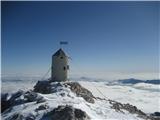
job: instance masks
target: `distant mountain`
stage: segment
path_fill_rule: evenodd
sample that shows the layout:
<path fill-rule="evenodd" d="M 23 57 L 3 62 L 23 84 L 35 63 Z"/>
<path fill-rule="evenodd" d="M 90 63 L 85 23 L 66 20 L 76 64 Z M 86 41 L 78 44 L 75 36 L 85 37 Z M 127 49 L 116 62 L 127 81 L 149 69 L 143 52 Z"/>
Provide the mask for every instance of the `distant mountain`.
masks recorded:
<path fill-rule="evenodd" d="M 160 79 L 148 80 L 142 80 L 131 78 L 129 79 L 118 80 L 119 83 L 126 84 L 133 84 L 142 83 L 155 84 L 160 84 Z"/>
<path fill-rule="evenodd" d="M 160 80 L 146 80 L 145 83 L 156 84 L 160 84 Z"/>

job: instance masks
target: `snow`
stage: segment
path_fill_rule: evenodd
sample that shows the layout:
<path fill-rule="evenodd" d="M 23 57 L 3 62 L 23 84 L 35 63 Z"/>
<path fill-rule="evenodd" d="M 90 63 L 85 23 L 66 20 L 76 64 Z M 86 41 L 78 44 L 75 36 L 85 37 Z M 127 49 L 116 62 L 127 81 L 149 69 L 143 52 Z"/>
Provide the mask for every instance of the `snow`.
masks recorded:
<path fill-rule="evenodd" d="M 113 85 L 109 85 L 104 82 L 88 82 L 80 81 L 79 83 L 86 88 L 90 90 L 93 94 L 95 96 L 103 98 L 105 97 L 109 99 L 115 100 L 122 103 L 129 103 L 136 106 L 143 111 L 147 113 L 152 113 L 158 111 L 160 111 L 160 98 L 159 89 L 160 91 L 159 85 L 154 85 L 143 83 L 136 84 L 132 86 L 130 85 L 117 85 L 119 84 Z M 102 92 L 103 94 L 103 95 L 101 94 Z"/>
<path fill-rule="evenodd" d="M 58 105 L 70 105 L 74 107 L 82 110 L 86 112 L 92 120 L 132 120 L 142 120 L 142 119 L 133 114 L 131 114 L 124 110 L 124 113 L 120 112 L 117 112 L 113 109 L 111 109 L 111 103 L 110 105 L 109 101 L 103 100 L 95 100 L 95 103 L 89 103 L 86 101 L 81 97 L 77 97 L 69 88 L 63 87 L 60 86 L 57 90 L 58 90 L 55 95 L 55 93 L 49 94 L 43 94 L 37 93 L 41 96 L 46 100 L 46 102 L 40 103 L 32 102 L 21 105 L 14 106 L 9 113 L 5 114 L 5 113 L 2 114 L 2 118 L 5 119 L 7 119 L 9 115 L 10 116 L 14 115 L 15 113 L 19 113 L 24 116 L 26 117 L 29 115 L 33 115 L 37 116 L 35 120 L 36 120 L 40 119 L 43 115 L 44 114 L 50 111 L 54 108 L 58 107 Z M 49 106 L 50 107 L 46 110 L 42 110 L 37 112 L 35 111 L 40 105 L 44 105 L 45 104 Z M 87 83 L 88 84 L 86 85 L 91 87 L 91 84 Z M 19 98 L 23 98 L 22 96 Z M 62 94 L 63 92 L 63 96 Z"/>
<path fill-rule="evenodd" d="M 32 114 L 37 115 L 36 119 L 41 118 L 43 114 L 55 108 L 59 105 L 71 105 L 84 111 L 94 120 L 113 120 L 118 118 L 118 120 L 141 120 L 136 115 L 130 114 L 126 111 L 123 112 L 126 114 L 123 114 L 114 110 L 110 108 L 110 104 L 106 101 L 102 100 L 96 100 L 94 104 L 89 103 L 85 101 L 82 97 L 78 97 L 67 88 L 62 88 L 62 90 L 61 91 L 59 87 L 59 91 L 55 94 L 40 94 L 39 92 L 39 95 L 43 96 L 47 101 L 43 103 L 36 104 L 35 102 L 25 103 L 24 105 L 20 105 L 14 106 L 10 113 L 5 114 L 1 114 L 3 118 L 7 118 L 9 116 L 19 112 L 25 116 Z M 132 85 L 129 85 L 119 84 L 115 82 L 117 84 L 115 84 L 108 82 L 99 82 L 83 81 L 79 81 L 80 84 L 84 87 L 91 91 L 93 95 L 97 97 L 104 98 L 104 95 L 107 99 L 111 99 L 122 103 L 129 103 L 136 106 L 139 109 L 147 113 L 152 113 L 158 111 L 160 112 L 160 86 L 158 85 L 149 84 L 145 83 L 140 83 Z M 10 81 L 4 82 L 2 82 L 2 92 L 14 92 L 20 89 L 26 90 L 31 89 L 32 89 L 35 84 L 38 80 L 33 80 L 23 81 L 24 80 L 17 82 Z M 46 110 L 42 110 L 37 113 L 35 110 L 37 108 L 42 104 L 46 104 L 50 107 L 49 108 L 46 112 Z M 22 95 L 20 99 L 23 99 Z M 64 96 L 61 95 L 64 94 Z"/>

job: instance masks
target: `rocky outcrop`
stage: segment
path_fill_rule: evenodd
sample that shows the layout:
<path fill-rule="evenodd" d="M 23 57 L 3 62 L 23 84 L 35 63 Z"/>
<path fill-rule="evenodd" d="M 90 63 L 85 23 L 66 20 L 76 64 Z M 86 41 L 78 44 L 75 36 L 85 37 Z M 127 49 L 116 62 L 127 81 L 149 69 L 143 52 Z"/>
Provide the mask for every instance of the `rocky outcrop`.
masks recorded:
<path fill-rule="evenodd" d="M 67 106 L 58 106 L 58 107 L 54 109 L 50 112 L 45 115 L 44 115 L 42 119 L 58 120 L 90 120 L 90 117 L 85 113 L 87 112 L 82 111 L 82 110 L 74 108 L 71 106 L 65 105 Z"/>
<path fill-rule="evenodd" d="M 35 110 L 36 112 L 37 110 L 37 112 L 41 110 L 45 110 L 49 108 L 49 106 L 47 104 L 43 104 L 41 105 L 36 109 Z"/>
<path fill-rule="evenodd" d="M 68 84 L 72 92 L 74 92 L 77 96 L 82 97 L 88 102 L 90 103 L 94 103 L 94 98 L 95 98 L 91 92 L 80 85 L 79 83 L 75 82 L 70 82 L 66 83 L 67 86 Z"/>
<path fill-rule="evenodd" d="M 23 116 L 23 115 L 19 113 L 15 113 L 15 114 L 11 116 L 6 120 L 35 120 L 36 118 L 37 117 L 31 114 L 27 116 Z"/>
<path fill-rule="evenodd" d="M 98 112 L 94 114 L 98 114 L 103 115 L 108 117 L 106 113 L 110 110 L 114 113 L 122 114 L 127 116 L 127 114 L 134 114 L 133 117 L 145 119 L 143 120 L 158 120 L 160 119 L 159 114 L 158 112 L 154 112 L 156 113 L 150 115 L 146 114 L 140 110 L 135 106 L 128 104 L 124 104 L 111 100 L 106 99 L 104 98 L 94 97 L 92 93 L 88 90 L 80 85 L 79 83 L 75 82 L 58 82 L 42 81 L 38 81 L 38 82 L 34 87 L 33 92 L 32 90 L 28 91 L 19 91 L 15 93 L 10 95 L 8 94 L 2 94 L 1 99 L 2 112 L 3 116 L 6 120 L 36 120 L 34 119 L 41 120 L 49 119 L 52 120 L 90 120 L 91 115 L 90 117 L 86 114 L 88 113 L 89 115 L 90 111 L 86 111 L 90 110 L 93 112 Z M 102 106 L 100 105 L 105 105 L 106 103 L 105 109 L 109 109 L 104 112 L 105 113 L 97 111 L 96 110 L 101 108 Z M 78 109 L 73 107 L 75 104 L 79 106 L 79 105 L 85 108 L 87 108 L 84 112 L 83 109 Z M 13 112 L 17 109 L 18 112 Z M 28 109 L 26 115 L 26 109 Z M 128 111 L 127 113 L 126 115 L 126 111 Z M 12 112 L 12 114 L 9 113 Z M 38 94 L 41 93 L 43 94 Z"/>
<path fill-rule="evenodd" d="M 29 91 L 25 92 L 21 90 L 19 90 L 19 91 L 11 95 L 6 94 L 8 93 L 2 95 L 1 100 L 2 111 L 1 111 L 2 113 L 6 110 L 10 108 L 12 108 L 12 106 L 23 104 L 28 102 L 32 102 L 36 101 L 36 103 L 40 103 L 45 102 L 45 99 L 41 96 L 36 93 L 37 92 Z"/>
<path fill-rule="evenodd" d="M 2 94 L 1 97 L 1 112 L 3 112 L 10 107 L 11 103 L 10 102 L 7 98 L 8 97 L 8 93 L 4 93 L 6 94 Z"/>
<path fill-rule="evenodd" d="M 6 120 L 24 120 L 24 116 L 20 114 L 16 113 L 15 114 L 11 116 Z"/>
<path fill-rule="evenodd" d="M 82 97 L 88 102 L 90 103 L 94 103 L 94 97 L 90 91 L 82 87 L 79 83 L 75 82 L 58 82 L 42 81 L 38 81 L 38 82 L 34 87 L 34 92 L 38 92 L 44 94 L 48 94 L 57 92 L 57 90 L 62 90 L 59 88 L 64 87 L 69 88 L 72 92 L 76 94 L 77 96 Z"/>
<path fill-rule="evenodd" d="M 127 103 L 128 104 L 123 104 L 116 101 L 110 100 L 108 100 L 112 106 L 110 107 L 116 110 L 114 111 L 118 111 L 123 113 L 123 110 L 125 110 L 129 112 L 129 113 L 136 114 L 140 117 L 147 120 L 159 120 L 160 118 L 158 116 L 148 115 L 146 114 L 140 110 L 135 106 L 131 105 Z"/>
<path fill-rule="evenodd" d="M 7 93 L 2 94 L 1 101 L 1 112 L 3 112 L 7 109 L 16 104 L 20 104 L 25 102 L 23 101 L 19 100 L 21 99 L 16 99 L 18 98 L 23 94 L 23 90 L 22 92 L 21 90 L 17 92 L 11 95 L 10 95 Z"/>
<path fill-rule="evenodd" d="M 34 92 L 42 93 L 43 94 L 48 94 L 52 92 L 51 89 L 51 85 L 49 81 L 38 81 L 34 87 Z"/>
<path fill-rule="evenodd" d="M 149 116 L 153 117 L 151 118 L 154 118 L 154 120 L 160 120 L 160 112 L 155 112 Z"/>

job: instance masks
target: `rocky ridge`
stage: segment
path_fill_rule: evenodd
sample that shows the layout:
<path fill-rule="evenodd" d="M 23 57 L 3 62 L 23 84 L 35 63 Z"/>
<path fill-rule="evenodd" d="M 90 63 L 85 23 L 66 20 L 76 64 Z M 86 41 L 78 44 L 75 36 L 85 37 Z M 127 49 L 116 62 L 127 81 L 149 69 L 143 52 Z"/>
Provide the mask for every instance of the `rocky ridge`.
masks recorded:
<path fill-rule="evenodd" d="M 87 120 L 94 119 L 94 116 L 90 113 L 95 113 L 99 116 L 103 116 L 102 118 L 106 119 L 107 118 L 112 118 L 113 117 L 111 116 L 115 114 L 123 117 L 123 116 L 127 119 L 131 117 L 132 118 L 146 120 L 158 120 L 159 118 L 160 117 L 156 117 L 149 115 L 148 115 L 143 112 L 136 107 L 129 104 L 122 104 L 118 102 L 111 100 L 103 99 L 95 97 L 93 95 L 90 91 L 85 88 L 82 87 L 79 83 L 75 82 L 58 82 L 42 81 L 38 81 L 36 85 L 34 86 L 33 90 L 27 91 L 26 92 L 21 90 L 11 95 L 7 94 L 3 94 L 1 98 L 2 108 L 2 118 L 6 120 L 43 120 L 47 118 L 47 119 L 56 120 Z M 100 105 L 104 104 L 104 112 L 103 110 L 99 110 L 102 106 Z M 106 111 L 112 111 L 112 113 L 107 113 Z M 84 107 L 85 109 L 82 108 Z"/>

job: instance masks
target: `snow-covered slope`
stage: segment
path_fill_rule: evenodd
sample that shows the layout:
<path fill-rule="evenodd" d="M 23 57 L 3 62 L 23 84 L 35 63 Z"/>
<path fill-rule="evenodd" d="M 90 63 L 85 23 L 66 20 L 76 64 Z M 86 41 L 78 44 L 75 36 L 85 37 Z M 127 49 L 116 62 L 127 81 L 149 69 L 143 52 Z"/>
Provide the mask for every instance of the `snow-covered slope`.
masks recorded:
<path fill-rule="evenodd" d="M 73 86 L 73 90 L 69 84 L 67 83 L 49 83 L 50 88 L 49 89 L 47 85 L 45 90 L 49 90 L 48 94 L 44 94 L 35 92 L 34 91 L 30 91 L 24 92 L 26 91 L 21 91 L 13 95 L 9 95 L 5 98 L 8 100 L 11 100 L 12 107 L 9 107 L 9 109 L 6 109 L 2 114 L 2 119 L 7 120 L 11 120 L 11 119 L 19 117 L 19 118 L 24 119 L 43 120 L 44 116 L 49 112 L 61 105 L 68 105 L 86 112 L 86 113 L 89 117 L 92 120 L 108 120 L 106 119 L 113 120 L 141 120 L 145 119 L 143 113 L 136 108 L 129 105 L 124 105 L 107 99 L 103 99 L 90 96 L 94 99 L 94 102 L 89 102 L 85 99 L 90 93 L 84 89 L 84 91 L 81 91 L 81 87 L 79 86 Z M 84 85 L 82 86 L 87 86 L 88 88 L 92 88 L 93 86 L 88 83 L 84 83 L 80 83 Z M 80 92 L 79 95 L 75 93 Z M 83 98 L 84 95 L 88 95 L 84 97 Z M 105 91 L 108 92 L 112 92 L 110 91 Z M 141 117 L 139 116 L 142 115 Z"/>
<path fill-rule="evenodd" d="M 109 99 L 115 100 L 120 102 L 123 103 L 129 103 L 136 106 L 143 111 L 147 113 L 152 113 L 158 111 L 160 112 L 160 87 L 159 85 L 155 85 L 143 83 L 139 83 L 132 86 L 133 85 L 122 85 L 118 84 L 112 85 L 107 84 L 104 82 L 86 82 L 83 81 L 79 82 L 81 85 L 90 90 L 93 94 L 95 96 L 103 98 L 106 97 Z M 101 92 L 105 95 L 103 96 L 101 93 L 100 93 Z M 100 90 L 101 91 L 99 92 L 98 90 Z"/>
<path fill-rule="evenodd" d="M 96 88 L 98 88 L 107 98 L 111 99 L 124 103 L 129 103 L 136 106 L 143 111 L 147 113 L 152 113 L 158 111 L 160 112 L 160 85 L 150 84 L 145 83 L 129 84 L 121 84 L 116 81 L 109 81 L 98 82 L 99 80 L 96 82 L 89 81 L 88 83 L 85 78 L 85 82 L 84 80 L 79 81 L 80 84 L 91 91 L 96 96 L 100 96 L 98 97 L 104 98 L 104 96 L 102 96 Z M 38 80 L 34 78 L 29 80 L 24 79 L 18 80 L 19 81 L 13 79 L 5 80 L 2 81 L 2 93 L 8 92 L 10 93 L 18 91 L 19 89 L 28 90 L 33 88 L 37 81 Z M 78 80 L 73 80 L 76 81 Z"/>

